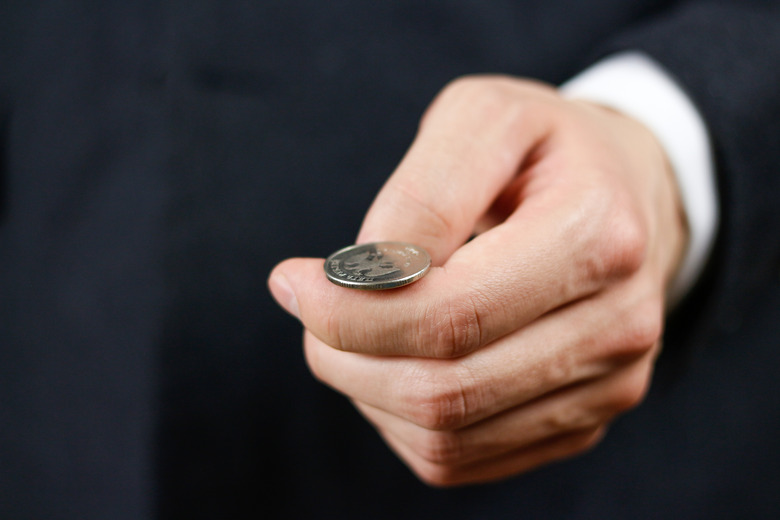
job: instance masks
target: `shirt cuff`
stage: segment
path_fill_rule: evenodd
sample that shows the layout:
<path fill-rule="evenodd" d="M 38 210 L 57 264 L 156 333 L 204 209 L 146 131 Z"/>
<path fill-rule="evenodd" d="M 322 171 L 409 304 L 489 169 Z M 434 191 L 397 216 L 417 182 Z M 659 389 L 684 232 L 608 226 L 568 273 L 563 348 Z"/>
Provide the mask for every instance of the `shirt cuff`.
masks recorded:
<path fill-rule="evenodd" d="M 661 66 L 647 55 L 637 52 L 625 52 L 610 57 L 592 66 L 560 87 L 566 97 L 585 99 L 616 109 L 638 120 L 653 132 L 665 150 L 676 177 L 689 229 L 689 239 L 680 268 L 669 288 L 669 303 L 673 306 L 686 295 L 701 274 L 708 259 L 715 239 L 720 214 L 710 140 L 703 119 L 689 98 Z"/>

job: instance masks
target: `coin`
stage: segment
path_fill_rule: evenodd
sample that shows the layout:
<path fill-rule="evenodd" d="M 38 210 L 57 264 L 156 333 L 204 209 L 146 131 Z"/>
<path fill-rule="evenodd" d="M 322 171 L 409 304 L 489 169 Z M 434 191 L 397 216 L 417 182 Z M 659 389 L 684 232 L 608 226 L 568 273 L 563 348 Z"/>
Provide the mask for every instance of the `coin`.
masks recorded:
<path fill-rule="evenodd" d="M 400 242 L 376 242 L 346 247 L 334 253 L 325 260 L 324 269 L 328 279 L 339 286 L 367 290 L 380 290 L 400 287 L 421 279 L 427 272 L 431 263 L 430 257 L 425 250 L 412 244 Z"/>

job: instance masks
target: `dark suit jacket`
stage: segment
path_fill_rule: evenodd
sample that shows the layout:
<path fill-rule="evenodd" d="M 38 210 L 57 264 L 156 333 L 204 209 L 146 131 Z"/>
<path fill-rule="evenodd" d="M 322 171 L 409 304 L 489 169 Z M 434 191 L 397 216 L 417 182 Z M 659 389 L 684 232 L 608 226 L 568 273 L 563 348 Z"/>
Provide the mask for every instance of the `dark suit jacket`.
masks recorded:
<path fill-rule="evenodd" d="M 623 0 L 577 1 L 324 1 L 254 2 L 231 0 L 182 2 L 44 0 L 3 2 L 0 11 L 0 518 L 269 518 L 276 509 L 285 518 L 776 518 L 780 516 L 780 396 L 777 373 L 780 362 L 780 204 L 780 18 L 775 2 Z M 652 390 L 643 405 L 614 424 L 608 437 L 590 454 L 497 484 L 439 491 L 419 483 L 343 398 L 314 382 L 303 365 L 299 326 L 272 303 L 264 284 L 273 263 L 292 255 L 323 256 L 351 242 L 370 200 L 409 144 L 422 110 L 446 81 L 464 73 L 501 72 L 560 82 L 606 53 L 635 48 L 656 57 L 680 82 L 704 114 L 716 149 L 723 218 L 715 254 L 704 279 L 670 321 Z"/>

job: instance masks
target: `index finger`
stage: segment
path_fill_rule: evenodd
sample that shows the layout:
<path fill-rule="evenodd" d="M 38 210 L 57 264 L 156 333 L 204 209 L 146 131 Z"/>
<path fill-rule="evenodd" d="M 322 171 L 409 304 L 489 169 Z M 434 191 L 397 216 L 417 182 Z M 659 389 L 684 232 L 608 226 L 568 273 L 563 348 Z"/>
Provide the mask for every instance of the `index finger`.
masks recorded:
<path fill-rule="evenodd" d="M 394 241 L 409 242 L 422 247 L 430 253 L 434 265 L 441 265 L 471 235 L 477 221 L 491 205 L 497 196 L 514 178 L 528 154 L 547 134 L 550 123 L 549 117 L 539 106 L 556 98 L 551 88 L 500 77 L 471 77 L 457 80 L 444 89 L 434 101 L 422 120 L 417 137 L 398 167 L 379 193 L 365 217 L 357 242 Z M 523 103 L 518 101 L 529 96 L 528 91 L 533 92 L 534 103 Z"/>
<path fill-rule="evenodd" d="M 604 280 L 594 275 L 590 259 L 573 252 L 590 246 L 577 247 L 577 235 L 566 228 L 555 231 L 559 219 L 550 219 L 547 225 L 524 227 L 519 217 L 477 237 L 454 253 L 444 266 L 433 267 L 425 278 L 407 287 L 385 291 L 357 291 L 336 286 L 328 281 L 323 272 L 321 259 L 290 259 L 278 265 L 271 275 L 270 288 L 279 302 L 298 316 L 309 330 L 323 342 L 337 349 L 372 354 L 449 358 L 464 355 L 530 322 L 553 308 L 596 291 Z M 554 255 L 549 251 L 563 251 Z"/>

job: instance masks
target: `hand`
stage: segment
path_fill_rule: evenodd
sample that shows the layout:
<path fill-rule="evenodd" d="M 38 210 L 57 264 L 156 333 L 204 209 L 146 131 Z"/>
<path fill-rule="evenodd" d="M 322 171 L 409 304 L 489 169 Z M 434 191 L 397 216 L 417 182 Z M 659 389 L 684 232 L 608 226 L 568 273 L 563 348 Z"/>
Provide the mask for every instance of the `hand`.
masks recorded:
<path fill-rule="evenodd" d="M 550 87 L 523 80 L 500 77 L 473 77 L 457 80 L 443 90 L 424 116 L 415 142 L 368 212 L 357 241 L 400 240 L 417 244 L 430 251 L 434 266 L 424 279 L 406 288 L 383 292 L 352 291 L 330 284 L 322 273 L 322 259 L 289 259 L 275 268 L 268 283 L 276 300 L 305 324 L 305 354 L 311 370 L 318 378 L 348 396 L 402 459 L 423 480 L 433 485 L 455 485 L 503 478 L 587 450 L 601 438 L 612 418 L 640 403 L 649 383 L 663 325 L 665 289 L 677 266 L 687 237 L 673 177 L 661 147 L 645 127 L 625 116 L 599 106 L 563 99 Z"/>

